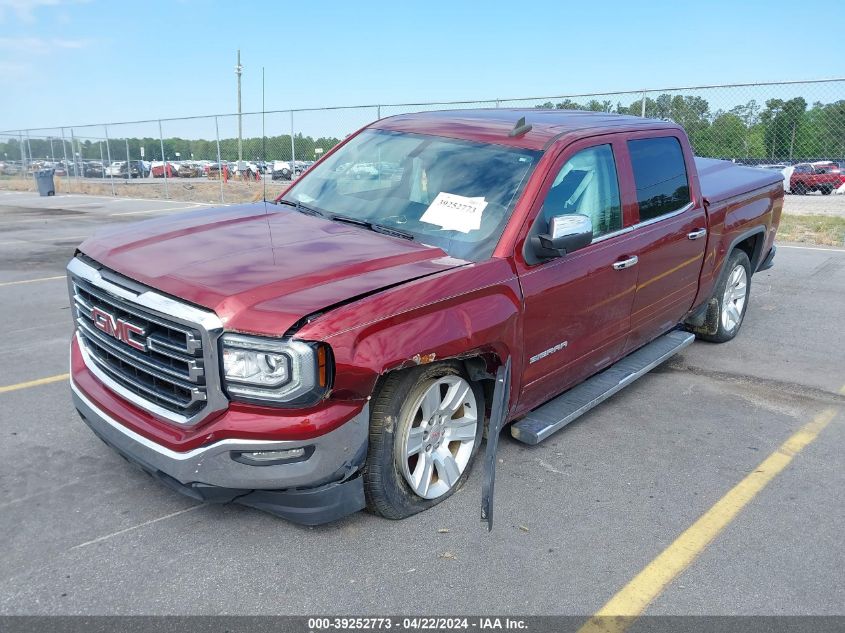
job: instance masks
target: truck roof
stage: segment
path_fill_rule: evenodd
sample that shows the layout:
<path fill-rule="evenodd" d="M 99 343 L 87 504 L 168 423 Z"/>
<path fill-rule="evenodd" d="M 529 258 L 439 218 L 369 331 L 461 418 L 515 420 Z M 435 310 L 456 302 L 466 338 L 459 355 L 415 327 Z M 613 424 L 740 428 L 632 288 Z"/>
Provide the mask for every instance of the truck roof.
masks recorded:
<path fill-rule="evenodd" d="M 481 142 L 494 143 L 527 149 L 542 150 L 559 137 L 567 133 L 586 130 L 596 134 L 607 129 L 681 129 L 675 123 L 626 115 L 587 111 L 551 109 L 522 109 L 493 108 L 487 109 L 446 110 L 397 115 L 379 120 L 368 127 L 377 129 L 420 133 Z M 525 134 L 512 137 L 508 135 L 522 117 L 533 127 Z"/>

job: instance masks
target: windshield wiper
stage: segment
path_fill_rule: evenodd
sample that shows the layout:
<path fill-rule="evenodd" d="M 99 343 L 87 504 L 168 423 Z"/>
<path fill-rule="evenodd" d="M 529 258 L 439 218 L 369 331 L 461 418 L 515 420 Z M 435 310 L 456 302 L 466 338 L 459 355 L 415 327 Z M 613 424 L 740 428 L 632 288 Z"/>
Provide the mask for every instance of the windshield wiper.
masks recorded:
<path fill-rule="evenodd" d="M 411 233 L 398 229 L 374 223 L 364 220 L 347 216 L 339 215 L 333 215 L 329 218 L 334 221 L 342 222 L 366 228 L 372 231 L 405 239 L 412 240 L 416 239 Z"/>
<path fill-rule="evenodd" d="M 315 208 L 310 207 L 305 205 L 300 201 L 295 202 L 284 199 L 280 199 L 279 203 L 294 207 L 298 211 L 305 214 L 320 217 L 328 217 L 325 213 Z"/>

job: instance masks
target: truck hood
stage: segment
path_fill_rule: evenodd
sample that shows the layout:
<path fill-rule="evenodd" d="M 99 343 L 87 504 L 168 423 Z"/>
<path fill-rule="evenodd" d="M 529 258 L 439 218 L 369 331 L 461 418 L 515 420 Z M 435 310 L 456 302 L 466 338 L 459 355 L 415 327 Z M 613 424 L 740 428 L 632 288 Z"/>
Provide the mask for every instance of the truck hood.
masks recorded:
<path fill-rule="evenodd" d="M 173 296 L 215 311 L 227 329 L 281 336 L 304 317 L 378 290 L 469 263 L 449 257 L 441 249 L 296 212 L 289 207 L 259 203 L 199 211 L 154 219 L 100 232 L 80 245 L 81 251 L 101 264 L 129 278 Z"/>

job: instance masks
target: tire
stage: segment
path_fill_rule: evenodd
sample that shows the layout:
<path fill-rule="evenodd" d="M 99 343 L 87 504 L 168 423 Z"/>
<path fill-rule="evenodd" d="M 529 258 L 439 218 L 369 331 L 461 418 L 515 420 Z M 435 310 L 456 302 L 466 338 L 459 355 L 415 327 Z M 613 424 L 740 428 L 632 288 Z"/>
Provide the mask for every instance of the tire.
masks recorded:
<path fill-rule="evenodd" d="M 825 186 L 820 189 L 822 195 L 829 195 L 833 192 L 833 188 L 829 186 Z"/>
<path fill-rule="evenodd" d="M 451 496 L 466 480 L 482 441 L 485 406 L 483 390 L 479 384 L 471 382 L 460 363 L 438 363 L 389 374 L 372 400 L 368 454 L 364 472 L 364 484 L 368 510 L 389 519 L 402 519 L 434 506 Z M 460 404 L 455 409 L 450 402 Z M 424 411 L 430 415 L 425 419 Z M 415 445 L 419 450 L 412 452 Z"/>
<path fill-rule="evenodd" d="M 806 187 L 803 182 L 798 182 L 793 186 L 791 187 L 792 191 L 797 195 L 805 195 L 807 191 Z"/>
<path fill-rule="evenodd" d="M 718 328 L 714 334 L 696 333 L 699 339 L 711 342 L 722 343 L 729 341 L 736 337 L 742 325 L 748 306 L 750 294 L 751 268 L 749 259 L 745 252 L 734 249 L 729 258 L 723 274 L 715 289 L 713 296 L 718 306 Z M 733 305 L 733 309 L 727 307 L 729 303 Z"/>

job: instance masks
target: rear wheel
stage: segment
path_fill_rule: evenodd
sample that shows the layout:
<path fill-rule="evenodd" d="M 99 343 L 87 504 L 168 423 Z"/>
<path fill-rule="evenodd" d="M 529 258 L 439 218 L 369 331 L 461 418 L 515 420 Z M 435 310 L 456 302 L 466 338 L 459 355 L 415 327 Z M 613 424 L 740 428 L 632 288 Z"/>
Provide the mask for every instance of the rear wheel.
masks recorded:
<path fill-rule="evenodd" d="M 718 327 L 714 334 L 698 333 L 698 338 L 708 341 L 720 343 L 730 341 L 738 334 L 747 310 L 750 291 L 751 265 L 747 254 L 740 250 L 735 250 L 729 258 L 726 268 L 725 273 L 716 288 L 713 297 L 718 303 Z"/>
<path fill-rule="evenodd" d="M 801 182 L 797 182 L 792 188 L 793 193 L 797 195 L 802 195 L 806 194 L 807 190 L 805 185 Z"/>
<path fill-rule="evenodd" d="M 823 186 L 820 190 L 823 196 L 824 195 L 829 195 L 833 192 L 833 187 L 831 186 Z"/>
<path fill-rule="evenodd" d="M 438 504 L 456 491 L 468 477 L 471 464 L 481 444 L 484 418 L 484 395 L 479 385 L 470 381 L 460 364 L 446 363 L 424 366 L 389 375 L 373 400 L 367 461 L 364 473 L 365 490 L 369 509 L 387 518 L 396 519 L 404 518 Z"/>

